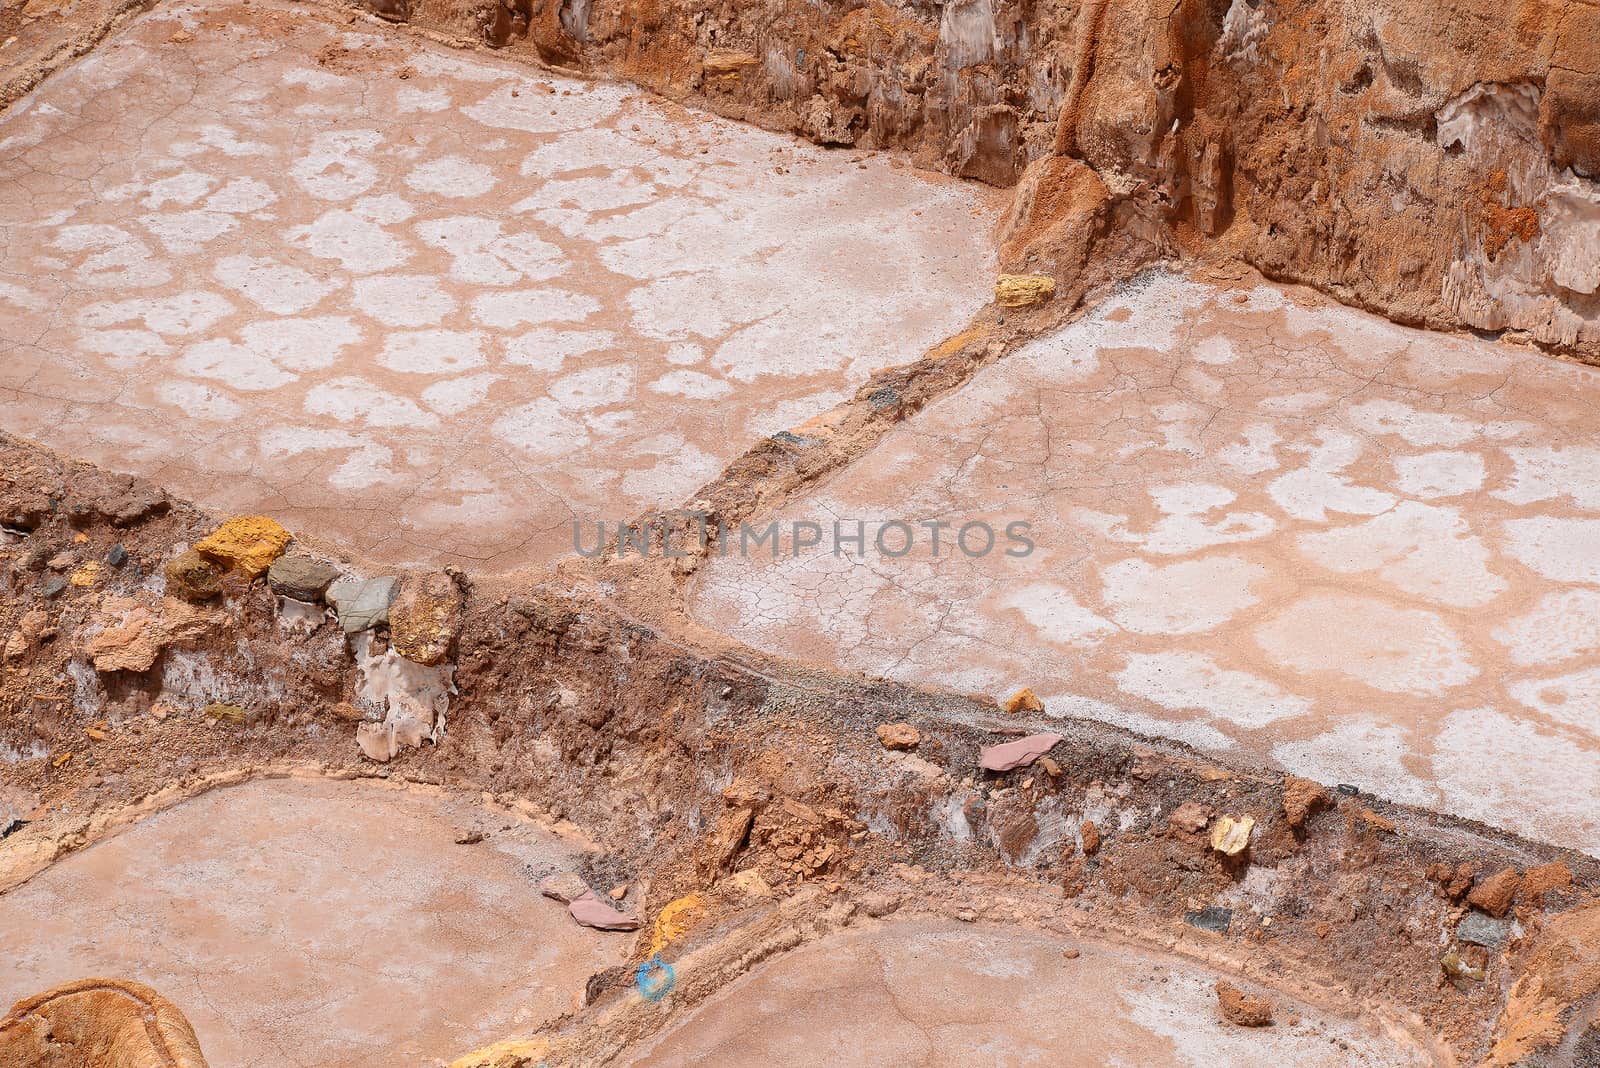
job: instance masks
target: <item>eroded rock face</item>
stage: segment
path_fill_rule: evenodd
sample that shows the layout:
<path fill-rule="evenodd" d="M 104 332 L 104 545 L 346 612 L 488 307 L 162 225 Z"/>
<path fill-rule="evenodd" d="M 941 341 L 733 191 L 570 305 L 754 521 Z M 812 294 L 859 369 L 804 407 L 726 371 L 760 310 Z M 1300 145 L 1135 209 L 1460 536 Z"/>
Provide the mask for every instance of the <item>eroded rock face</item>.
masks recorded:
<path fill-rule="evenodd" d="M 543 58 L 623 76 L 662 92 L 829 145 L 910 151 L 919 164 L 999 185 L 1023 182 L 1020 227 L 1011 228 L 1006 269 L 1071 279 L 1087 269 L 1103 279 L 1122 266 L 1084 255 L 1111 230 L 1134 237 L 1148 259 L 1203 235 L 1273 277 L 1305 282 L 1408 323 L 1508 331 L 1559 350 L 1600 357 L 1600 352 L 1600 17 L 1596 8 L 1574 0 L 1507 10 L 1490 0 L 1437 4 L 1384 0 L 1342 6 L 1306 0 L 1264 6 L 1243 0 L 1196 0 L 1154 7 L 1136 0 L 1090 2 L 967 0 L 934 6 L 881 0 L 865 5 L 784 0 L 641 5 L 620 0 L 554 5 L 543 19 L 523 15 L 520 29 Z M 449 27 L 471 22 L 465 11 L 417 18 Z M 446 7 L 476 9 L 480 0 L 452 0 Z"/>
<path fill-rule="evenodd" d="M 206 1068 L 206 1063 L 189 1022 L 177 1007 L 147 986 L 127 980 L 90 978 L 64 984 L 17 1002 L 0 1022 L 0 1063 L 28 1068 Z"/>

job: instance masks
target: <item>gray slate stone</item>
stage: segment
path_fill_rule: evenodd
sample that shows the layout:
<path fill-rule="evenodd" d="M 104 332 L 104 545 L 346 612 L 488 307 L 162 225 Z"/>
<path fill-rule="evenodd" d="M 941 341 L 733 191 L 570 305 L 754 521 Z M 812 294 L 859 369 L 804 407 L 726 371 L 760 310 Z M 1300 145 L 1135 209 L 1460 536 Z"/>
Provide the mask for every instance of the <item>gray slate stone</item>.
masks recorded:
<path fill-rule="evenodd" d="M 399 580 L 394 575 L 364 580 L 354 576 L 342 576 L 327 587 L 325 598 L 336 610 L 345 634 L 354 635 L 388 622 L 388 611 L 398 592 Z"/>
<path fill-rule="evenodd" d="M 1230 908 L 1221 906 L 1210 906 L 1200 910 L 1185 912 L 1184 919 L 1186 923 L 1197 928 L 1223 934 L 1228 933 L 1234 911 Z"/>
<path fill-rule="evenodd" d="M 267 573 L 268 584 L 274 592 L 303 602 L 314 603 L 320 600 L 333 582 L 340 577 L 338 569 L 330 563 L 302 554 L 287 554 L 274 560 Z"/>
<path fill-rule="evenodd" d="M 1459 923 L 1456 930 L 1457 938 L 1461 941 L 1495 950 L 1503 945 L 1509 935 L 1511 925 L 1508 920 L 1496 919 L 1476 911 L 1471 911 Z"/>

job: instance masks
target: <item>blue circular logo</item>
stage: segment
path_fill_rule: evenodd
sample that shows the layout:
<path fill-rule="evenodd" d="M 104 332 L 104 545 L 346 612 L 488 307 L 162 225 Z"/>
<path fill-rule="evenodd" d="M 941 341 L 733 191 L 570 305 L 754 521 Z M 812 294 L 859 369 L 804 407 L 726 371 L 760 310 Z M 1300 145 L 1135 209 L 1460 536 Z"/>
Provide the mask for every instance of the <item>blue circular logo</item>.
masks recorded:
<path fill-rule="evenodd" d="M 641 996 L 651 1002 L 657 1002 L 663 999 L 675 986 L 675 972 L 671 965 L 663 961 L 657 954 L 639 965 L 636 974 L 636 983 Z"/>

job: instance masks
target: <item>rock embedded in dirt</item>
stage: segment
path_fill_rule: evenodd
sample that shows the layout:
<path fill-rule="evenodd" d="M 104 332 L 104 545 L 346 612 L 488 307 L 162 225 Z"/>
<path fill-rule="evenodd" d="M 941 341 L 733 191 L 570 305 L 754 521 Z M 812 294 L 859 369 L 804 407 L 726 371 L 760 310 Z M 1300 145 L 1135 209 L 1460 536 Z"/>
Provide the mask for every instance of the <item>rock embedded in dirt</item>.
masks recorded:
<path fill-rule="evenodd" d="M 1188 801 L 1180 805 L 1168 818 L 1168 826 L 1176 830 L 1191 833 L 1197 833 L 1204 830 L 1210 821 L 1211 813 L 1208 807 L 1198 802 Z"/>
<path fill-rule="evenodd" d="M 541 894 L 564 904 L 569 904 L 592 891 L 583 878 L 572 872 L 557 872 L 546 876 L 540 881 L 539 888 Z"/>
<path fill-rule="evenodd" d="M 1273 1021 L 1273 1008 L 1271 1002 L 1261 997 L 1247 994 L 1226 980 L 1218 980 L 1215 987 L 1221 1012 L 1226 1020 L 1236 1025 L 1246 1027 L 1261 1027 L 1270 1025 Z"/>
<path fill-rule="evenodd" d="M 205 601 L 222 594 L 221 569 L 194 549 L 189 549 L 168 562 L 164 570 L 168 590 L 186 600 L 196 602 Z"/>
<path fill-rule="evenodd" d="M 387 763 L 406 748 L 419 748 L 424 740 L 429 737 L 429 729 L 414 716 L 405 715 L 380 722 L 363 722 L 358 725 L 355 736 L 358 746 L 366 757 L 380 763 Z"/>
<path fill-rule="evenodd" d="M 1247 816 L 1237 820 L 1230 816 L 1220 816 L 1212 827 L 1210 842 L 1213 849 L 1226 856 L 1238 856 L 1249 848 L 1255 821 L 1253 817 Z"/>
<path fill-rule="evenodd" d="M 1510 922 L 1502 919 L 1495 919 L 1477 911 L 1469 911 L 1456 927 L 1456 937 L 1463 942 L 1492 949 L 1496 949 L 1503 945 L 1509 935 Z"/>
<path fill-rule="evenodd" d="M 1515 868 L 1508 867 L 1479 881 L 1467 896 L 1467 903 L 1496 918 L 1504 917 L 1513 904 L 1521 884 L 1521 876 Z"/>
<path fill-rule="evenodd" d="M 901 902 L 898 895 L 886 892 L 873 892 L 864 896 L 861 902 L 863 911 L 870 917 L 879 918 L 892 914 L 899 908 Z"/>
<path fill-rule="evenodd" d="M 1469 980 L 1482 983 L 1488 976 L 1485 968 L 1466 962 L 1455 949 L 1450 949 L 1440 959 L 1440 966 L 1447 977 L 1453 980 Z"/>
<path fill-rule="evenodd" d="M 921 739 L 920 731 L 908 723 L 901 722 L 881 725 L 876 728 L 877 736 L 885 749 L 901 751 L 913 749 L 918 745 Z"/>
<path fill-rule="evenodd" d="M 1286 776 L 1283 797 L 1283 809 L 1290 826 L 1297 829 L 1303 828 L 1310 815 L 1333 804 L 1333 798 L 1322 785 L 1314 781 L 1294 776 Z"/>
<path fill-rule="evenodd" d="M 569 903 L 569 913 L 579 924 L 600 930 L 611 931 L 635 931 L 641 926 L 638 918 L 622 913 L 605 903 L 590 890 Z"/>
<path fill-rule="evenodd" d="M 219 725 L 242 726 L 248 721 L 248 711 L 240 705 L 228 702 L 212 702 L 203 708 L 203 714 L 206 719 Z"/>
<path fill-rule="evenodd" d="M 1093 856 L 1099 851 L 1101 843 L 1101 834 L 1096 824 L 1092 821 L 1085 820 L 1080 827 L 1080 833 L 1083 851 L 1086 856 Z"/>
<path fill-rule="evenodd" d="M 35 608 L 25 613 L 19 621 L 16 627 L 8 637 L 3 653 L 5 661 L 13 661 L 22 659 L 37 640 L 45 633 L 49 623 L 49 616 L 43 609 Z"/>
<path fill-rule="evenodd" d="M 759 57 L 748 52 L 726 49 L 713 49 L 703 57 L 702 68 L 705 74 L 714 77 L 736 75 L 744 68 L 759 66 L 762 62 Z"/>
<path fill-rule="evenodd" d="M 1004 711 L 1013 714 L 1023 713 L 1036 714 L 1044 712 L 1044 705 L 1031 688 L 1025 687 L 1015 692 L 1004 704 Z"/>
<path fill-rule="evenodd" d="M 1570 888 L 1573 882 L 1573 873 L 1564 862 L 1558 861 L 1528 869 L 1523 875 L 1519 895 L 1524 904 L 1539 905 L 1549 893 Z"/>
<path fill-rule="evenodd" d="M 1189 911 L 1184 914 L 1184 922 L 1199 929 L 1225 934 L 1229 931 L 1234 910 L 1224 906 L 1209 906 L 1202 909 Z"/>
<path fill-rule="evenodd" d="M 232 519 L 224 523 L 217 531 L 195 544 L 194 551 L 226 570 L 235 571 L 251 579 L 259 578 L 284 551 L 292 540 L 292 535 L 276 521 L 267 516 L 246 516 Z"/>
<path fill-rule="evenodd" d="M 401 584 L 398 595 L 389 607 L 388 615 L 391 643 L 396 652 L 412 662 L 430 666 L 440 664 L 448 658 L 462 624 L 464 599 L 454 580 L 447 574 L 438 572 L 420 576 L 409 576 Z"/>
<path fill-rule="evenodd" d="M 368 579 L 347 575 L 339 578 L 328 587 L 325 594 L 327 602 L 334 607 L 344 632 L 348 635 L 358 634 L 388 622 L 390 607 L 397 593 L 398 578 L 390 576 Z"/>
<path fill-rule="evenodd" d="M 0 783 L 0 838 L 9 833 L 17 826 L 26 822 L 38 803 L 37 795 L 21 788 Z"/>
<path fill-rule="evenodd" d="M 267 572 L 268 585 L 274 592 L 301 602 L 315 603 L 321 600 L 328 588 L 339 576 L 339 570 L 330 563 L 302 553 L 288 553 L 273 561 Z"/>
<path fill-rule="evenodd" d="M 550 1048 L 550 1041 L 545 1038 L 503 1040 L 464 1055 L 451 1062 L 448 1068 L 531 1068 L 544 1063 Z"/>
<path fill-rule="evenodd" d="M 754 810 L 747 807 L 728 807 L 720 813 L 702 845 L 701 860 L 702 870 L 709 876 L 730 872 L 737 856 L 746 844 L 754 818 Z"/>
<path fill-rule="evenodd" d="M 1424 873 L 1439 885 L 1441 892 L 1452 901 L 1458 901 L 1470 890 L 1476 877 L 1476 867 L 1469 861 L 1463 861 L 1453 867 L 1446 860 L 1430 864 Z"/>
<path fill-rule="evenodd" d="M 1053 297 L 1057 285 L 1053 277 L 1040 275 L 1000 275 L 995 286 L 995 298 L 997 303 L 1006 308 L 1020 308 L 1044 303 Z"/>
<path fill-rule="evenodd" d="M 980 747 L 980 766 L 986 771 L 1003 772 L 1030 765 L 1062 740 L 1063 736 L 1053 733 L 1040 733 L 997 745 Z"/>
<path fill-rule="evenodd" d="M 192 642 L 204 636 L 215 624 L 212 613 L 173 597 L 164 598 L 158 607 L 142 600 L 112 595 L 103 600 L 97 610 L 96 623 L 101 629 L 89 643 L 88 652 L 96 671 L 104 673 L 119 671 L 142 673 L 152 668 L 166 647 Z"/>

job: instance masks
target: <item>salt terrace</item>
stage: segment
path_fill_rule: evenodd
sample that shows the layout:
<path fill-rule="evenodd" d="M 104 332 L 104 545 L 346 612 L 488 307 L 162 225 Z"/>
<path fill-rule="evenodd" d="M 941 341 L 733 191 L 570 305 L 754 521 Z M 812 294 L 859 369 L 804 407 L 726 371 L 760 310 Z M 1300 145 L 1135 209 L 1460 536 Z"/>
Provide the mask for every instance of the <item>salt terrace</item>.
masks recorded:
<path fill-rule="evenodd" d="M 59 25 L 1 10 L 0 163 L 0 919 L 0 1059 L 60 1068 L 74 1043 L 176 1068 L 411 1063 L 490 1068 L 605 1064 L 968 1064 L 1556 1068 L 1600 1050 L 1600 925 L 1600 370 L 1563 357 L 1594 351 L 1591 181 L 1546 160 L 1544 121 L 1578 96 L 1552 65 L 1543 108 L 1524 78 L 1447 97 L 1412 60 L 1288 77 L 1208 114 L 1196 83 L 1253 93 L 1294 12 L 1256 4 L 1105 20 L 1106 4 L 775 3 L 760 57 L 706 4 L 151 2 L 71 0 Z M 1277 209 L 1304 175 L 1225 174 L 1250 147 L 1179 131 L 1330 126 L 1289 92 L 1323 78 L 1347 127 L 1408 139 L 1411 179 L 1506 156 L 1482 198 L 1494 247 L 1402 249 L 1425 298 L 1297 267 Z M 572 552 L 623 521 L 688 507 L 785 535 L 687 559 Z M 699 81 L 664 88 L 841 147 L 826 149 L 609 80 L 624 42 L 655 61 L 691 23 Z M 1519 335 L 1415 330 L 1256 273 L 1274 255 L 1295 276 L 1411 320 Z M 1191 104 L 1158 145 L 1136 92 Z M 1209 69 L 1168 53 L 1144 23 L 1217 53 Z M 25 55 L 82 57 L 14 94 Z M 1341 111 L 1369 90 L 1409 101 L 1406 117 Z M 1508 166 L 1549 229 L 1502 205 Z M 117 9 L 104 41 L 60 28 Z M 826 67 L 801 112 L 779 90 Z M 1211 242 L 1253 207 L 1260 233 Z"/>
<path fill-rule="evenodd" d="M 1593 717 L 1600 687 L 1600 372 L 1477 340 L 1409 330 L 1305 295 L 1263 287 L 1238 292 L 1165 275 L 1145 279 L 1074 325 L 1037 340 L 891 433 L 872 454 L 785 508 L 784 523 L 868 525 L 866 553 L 800 552 L 731 552 L 714 560 L 693 596 L 697 616 L 758 646 L 894 678 L 1004 696 L 1027 678 L 1054 714 L 1089 716 L 1484 820 L 1593 851 L 1600 848 L 1600 813 L 1573 782 L 1600 782 L 1600 740 Z M 961 525 L 979 519 L 996 531 L 1026 521 L 1033 552 L 1000 534 L 991 552 L 971 557 L 954 542 Z M 902 557 L 877 552 L 877 523 L 908 519 L 918 542 Z M 947 521 L 937 559 L 927 521 Z M 898 553 L 907 539 L 897 526 L 883 544 Z"/>
<path fill-rule="evenodd" d="M 897 160 L 824 150 L 665 104 L 622 86 L 549 76 L 282 6 L 175 5 L 147 15 L 0 119 L 0 418 L 6 427 L 94 461 L 143 474 L 219 510 L 265 511 L 388 563 L 469 563 L 498 570 L 549 561 L 572 547 L 572 520 L 622 520 L 647 507 L 677 505 L 751 443 L 834 405 L 877 368 L 910 360 L 958 329 L 990 298 L 992 199 L 966 184 L 914 172 Z"/>

